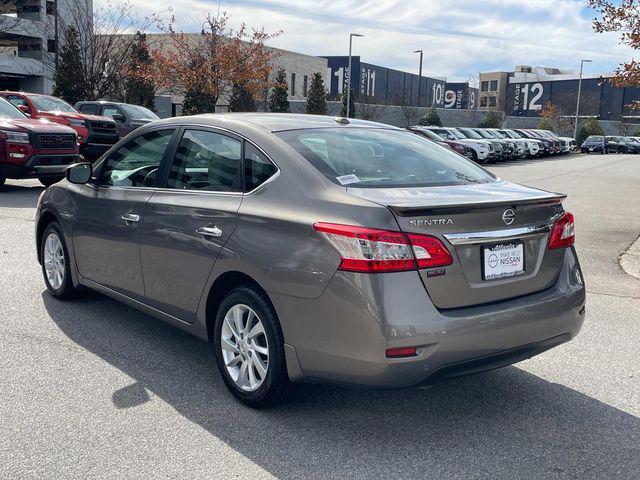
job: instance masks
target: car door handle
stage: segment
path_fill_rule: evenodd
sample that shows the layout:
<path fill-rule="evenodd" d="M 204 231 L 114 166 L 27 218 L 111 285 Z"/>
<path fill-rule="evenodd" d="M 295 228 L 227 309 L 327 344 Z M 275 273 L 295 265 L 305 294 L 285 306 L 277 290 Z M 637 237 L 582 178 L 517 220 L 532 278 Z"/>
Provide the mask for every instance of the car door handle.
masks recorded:
<path fill-rule="evenodd" d="M 196 230 L 196 234 L 197 233 L 204 236 L 215 237 L 221 237 L 223 233 L 221 229 L 216 226 L 212 227 L 201 227 Z"/>
<path fill-rule="evenodd" d="M 140 216 L 132 213 L 127 213 L 122 215 L 121 214 L 121 219 L 125 221 L 126 222 L 137 222 L 140 220 Z"/>

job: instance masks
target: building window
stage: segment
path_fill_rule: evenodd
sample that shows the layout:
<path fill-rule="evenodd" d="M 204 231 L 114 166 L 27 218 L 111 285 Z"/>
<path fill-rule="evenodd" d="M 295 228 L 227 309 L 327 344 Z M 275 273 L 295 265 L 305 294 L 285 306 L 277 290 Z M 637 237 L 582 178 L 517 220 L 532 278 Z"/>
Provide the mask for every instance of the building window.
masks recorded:
<path fill-rule="evenodd" d="M 487 107 L 487 103 L 488 99 L 487 97 L 481 97 L 480 100 L 480 107 Z"/>
<path fill-rule="evenodd" d="M 488 106 L 491 107 L 496 107 L 497 103 L 496 102 L 496 97 L 488 97 Z"/>
<path fill-rule="evenodd" d="M 498 81 L 496 80 L 492 80 L 490 84 L 490 91 L 497 91 L 498 87 Z"/>
<path fill-rule="evenodd" d="M 307 97 L 308 89 L 308 77 L 309 76 L 305 75 L 303 77 L 303 97 Z"/>
<path fill-rule="evenodd" d="M 47 0 L 46 5 L 46 11 L 47 15 L 55 15 L 55 10 L 56 10 L 55 6 L 55 2 L 50 0 Z"/>
<path fill-rule="evenodd" d="M 290 91 L 291 96 L 295 96 L 296 94 L 296 89 L 295 80 L 296 76 L 295 73 L 291 73 Z"/>
<path fill-rule="evenodd" d="M 488 91 L 488 81 L 482 81 L 481 86 L 481 91 L 485 92 Z"/>
<path fill-rule="evenodd" d="M 56 51 L 56 41 L 52 39 L 48 39 L 47 42 L 47 51 L 50 53 L 55 53 Z"/>
<path fill-rule="evenodd" d="M 38 5 L 20 5 L 16 7 L 16 12 L 18 15 L 23 14 L 30 14 L 39 13 L 40 11 L 40 6 Z"/>

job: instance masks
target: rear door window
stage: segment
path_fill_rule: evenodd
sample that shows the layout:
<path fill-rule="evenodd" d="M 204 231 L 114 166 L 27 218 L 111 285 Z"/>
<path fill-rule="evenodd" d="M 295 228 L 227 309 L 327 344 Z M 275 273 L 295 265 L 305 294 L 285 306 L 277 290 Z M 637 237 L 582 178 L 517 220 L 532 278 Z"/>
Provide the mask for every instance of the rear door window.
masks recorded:
<path fill-rule="evenodd" d="M 93 104 L 81 104 L 79 110 L 80 112 L 88 114 L 96 114 L 98 110 L 98 109 L 97 105 Z"/>
<path fill-rule="evenodd" d="M 242 143 L 238 140 L 216 132 L 204 130 L 188 129 L 184 133 L 177 148 L 169 173 L 167 188 L 223 192 L 242 191 L 241 162 Z"/>
<path fill-rule="evenodd" d="M 279 132 L 278 135 L 295 149 L 316 168 L 336 184 L 363 187 L 433 186 L 492 182 L 495 178 L 491 174 L 463 157 L 424 138 L 402 130 L 344 128 L 340 129 L 310 129 Z"/>

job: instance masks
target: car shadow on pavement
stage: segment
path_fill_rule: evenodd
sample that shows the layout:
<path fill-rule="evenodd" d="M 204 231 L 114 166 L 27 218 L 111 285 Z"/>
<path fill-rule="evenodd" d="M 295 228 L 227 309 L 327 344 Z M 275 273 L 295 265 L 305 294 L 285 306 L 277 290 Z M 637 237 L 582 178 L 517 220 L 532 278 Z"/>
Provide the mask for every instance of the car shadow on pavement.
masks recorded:
<path fill-rule="evenodd" d="M 39 185 L 30 186 L 24 185 L 6 184 L 0 188 L 0 208 L 35 208 L 39 196 L 46 187 Z"/>
<path fill-rule="evenodd" d="M 50 317 L 70 340 L 134 379 L 133 383 L 119 390 L 98 392 L 111 398 L 117 409 L 133 408 L 152 400 L 149 392 L 171 405 L 176 411 L 278 478 L 590 478 L 636 478 L 640 468 L 637 445 L 640 440 L 640 419 L 562 385 L 553 383 L 514 367 L 420 388 L 388 391 L 357 390 L 301 384 L 290 402 L 277 408 L 257 411 L 239 405 L 227 391 L 215 367 L 211 345 L 102 295 L 91 293 L 79 300 L 61 303 L 44 291 L 43 300 Z"/>

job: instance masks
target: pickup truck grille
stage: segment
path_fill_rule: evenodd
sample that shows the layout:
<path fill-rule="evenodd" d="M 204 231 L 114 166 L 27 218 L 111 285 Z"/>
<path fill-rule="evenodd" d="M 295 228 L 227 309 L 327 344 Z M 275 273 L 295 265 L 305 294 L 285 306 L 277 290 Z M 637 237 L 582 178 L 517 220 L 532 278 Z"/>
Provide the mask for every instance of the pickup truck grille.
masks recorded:
<path fill-rule="evenodd" d="M 36 146 L 41 149 L 54 150 L 74 150 L 77 142 L 75 134 L 36 134 Z"/>
<path fill-rule="evenodd" d="M 90 124 L 92 131 L 96 133 L 116 133 L 116 127 L 115 123 L 111 122 L 103 121 L 91 121 Z"/>

